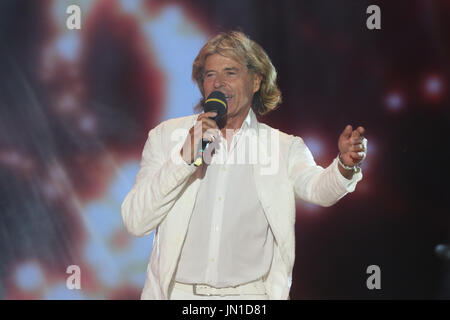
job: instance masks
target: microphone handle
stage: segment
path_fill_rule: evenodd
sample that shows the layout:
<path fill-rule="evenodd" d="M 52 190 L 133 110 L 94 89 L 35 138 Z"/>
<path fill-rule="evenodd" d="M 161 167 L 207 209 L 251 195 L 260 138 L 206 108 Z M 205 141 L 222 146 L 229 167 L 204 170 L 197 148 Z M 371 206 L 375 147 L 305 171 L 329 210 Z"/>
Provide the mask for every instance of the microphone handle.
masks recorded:
<path fill-rule="evenodd" d="M 196 167 L 199 167 L 203 162 L 203 155 L 206 149 L 210 143 L 210 141 L 206 139 L 202 139 L 202 145 L 200 150 L 198 151 L 197 158 L 195 158 L 194 162 L 193 162 Z"/>
<path fill-rule="evenodd" d="M 210 142 L 212 142 L 206 139 L 202 139 L 202 146 L 198 153 L 197 158 L 193 161 L 194 165 L 198 167 L 199 166 L 203 163 L 203 155 Z M 217 116 L 209 119 L 213 119 L 215 122 L 217 117 Z"/>
<path fill-rule="evenodd" d="M 206 139 L 202 139 L 202 149 L 200 149 L 204 152 L 210 143 L 210 141 Z"/>

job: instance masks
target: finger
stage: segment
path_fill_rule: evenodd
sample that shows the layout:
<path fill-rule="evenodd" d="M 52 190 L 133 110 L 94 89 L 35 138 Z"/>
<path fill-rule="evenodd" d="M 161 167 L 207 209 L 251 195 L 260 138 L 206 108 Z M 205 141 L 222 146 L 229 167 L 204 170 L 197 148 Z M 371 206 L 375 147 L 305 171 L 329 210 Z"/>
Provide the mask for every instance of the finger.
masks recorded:
<path fill-rule="evenodd" d="M 197 122 L 202 121 L 204 119 L 213 118 L 218 114 L 215 112 L 206 112 L 208 113 L 203 113 L 198 116 L 197 118 Z"/>
<path fill-rule="evenodd" d="M 204 133 L 206 134 L 203 134 L 202 139 L 205 140 L 210 141 L 208 142 L 212 142 L 216 139 L 215 138 L 212 134 L 208 133 Z"/>
<path fill-rule="evenodd" d="M 360 137 L 358 138 L 351 138 L 350 141 L 351 145 L 356 145 L 361 144 L 363 143 L 363 139 L 365 138 Z"/>
<path fill-rule="evenodd" d="M 352 131 L 352 127 L 351 125 L 347 125 L 341 135 L 346 138 L 350 138 Z"/>
<path fill-rule="evenodd" d="M 217 112 L 213 111 L 209 111 L 211 112 L 206 112 L 200 115 L 199 118 L 212 118 L 216 116 L 217 114 Z"/>
<path fill-rule="evenodd" d="M 200 137 L 203 137 L 204 132 L 209 129 L 218 129 L 217 123 L 211 119 L 207 118 L 202 118 L 204 119 L 200 119 L 200 121 L 196 122 L 192 129 L 191 127 L 190 134 L 193 136 L 195 140 L 200 139 Z"/>
<path fill-rule="evenodd" d="M 212 140 L 216 139 L 219 135 L 219 130 L 214 128 L 208 128 L 203 134 L 203 136 L 208 138 L 209 140 L 213 139 Z M 212 139 L 209 139 L 210 138 Z"/>
<path fill-rule="evenodd" d="M 362 144 L 358 144 L 351 146 L 350 151 L 353 152 L 362 152 L 366 151 L 366 150 L 363 144 L 361 143 Z"/>
<path fill-rule="evenodd" d="M 365 129 L 361 126 L 360 125 L 357 129 L 352 132 L 352 138 L 360 138 L 362 139 L 363 137 L 363 133 L 364 135 Z"/>
<path fill-rule="evenodd" d="M 217 123 L 213 120 L 209 118 L 202 118 L 201 121 L 203 132 L 208 129 L 210 128 L 214 128 L 218 129 L 218 127 Z"/>
<path fill-rule="evenodd" d="M 356 129 L 359 133 L 361 137 L 365 132 L 365 131 L 364 127 L 360 126 Z"/>
<path fill-rule="evenodd" d="M 355 130 L 353 132 L 352 130 L 351 137 L 353 139 L 357 139 L 361 137 L 359 131 Z"/>
<path fill-rule="evenodd" d="M 366 153 L 364 152 L 351 152 L 350 155 L 352 159 L 357 160 L 363 160 L 365 157 Z"/>

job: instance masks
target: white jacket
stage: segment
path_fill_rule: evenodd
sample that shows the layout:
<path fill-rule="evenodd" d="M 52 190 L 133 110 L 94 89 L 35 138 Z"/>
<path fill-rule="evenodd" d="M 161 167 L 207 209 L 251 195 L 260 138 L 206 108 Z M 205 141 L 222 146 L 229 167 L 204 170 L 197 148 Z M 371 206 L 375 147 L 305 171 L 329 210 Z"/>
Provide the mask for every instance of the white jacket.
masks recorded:
<path fill-rule="evenodd" d="M 182 161 L 179 153 L 189 129 L 194 123 L 198 115 L 194 115 L 165 121 L 150 131 L 143 152 L 141 166 L 134 185 L 123 201 L 121 211 L 124 223 L 129 232 L 136 236 L 146 236 L 156 228 L 153 247 L 147 271 L 147 279 L 141 297 L 143 299 L 168 299 L 169 286 L 175 272 L 194 206 L 200 182 L 199 175 L 201 170 Z M 311 153 L 301 138 L 283 133 L 264 124 L 258 122 L 257 127 L 265 134 L 258 134 L 258 147 L 262 150 L 273 150 L 272 157 L 268 154 L 260 156 L 264 159 L 253 165 L 255 182 L 258 195 L 275 239 L 273 259 L 269 273 L 264 280 L 269 299 L 288 299 L 292 280 L 292 273 L 295 257 L 295 239 L 296 197 L 322 206 L 331 206 L 347 193 L 354 191 L 357 182 L 363 178 L 361 172 L 355 174 L 351 180 L 344 178 L 339 172 L 336 159 L 325 169 L 316 165 Z M 178 156 L 178 162 L 172 155 Z"/>

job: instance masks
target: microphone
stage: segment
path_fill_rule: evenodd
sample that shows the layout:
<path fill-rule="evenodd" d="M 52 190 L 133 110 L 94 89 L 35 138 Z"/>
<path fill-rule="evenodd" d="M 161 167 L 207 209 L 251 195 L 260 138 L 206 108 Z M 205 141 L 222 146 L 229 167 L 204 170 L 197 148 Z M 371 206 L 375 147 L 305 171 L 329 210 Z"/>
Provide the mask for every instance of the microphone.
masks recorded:
<path fill-rule="evenodd" d="M 227 113 L 227 103 L 226 99 L 225 94 L 219 91 L 212 91 L 209 95 L 205 101 L 204 108 L 204 112 L 215 112 L 218 114 L 210 119 L 217 121 L 221 118 Z M 202 145 L 197 157 L 194 162 L 194 165 L 198 167 L 202 164 L 203 160 L 203 154 L 210 142 L 210 141 L 206 139 L 202 139 Z"/>

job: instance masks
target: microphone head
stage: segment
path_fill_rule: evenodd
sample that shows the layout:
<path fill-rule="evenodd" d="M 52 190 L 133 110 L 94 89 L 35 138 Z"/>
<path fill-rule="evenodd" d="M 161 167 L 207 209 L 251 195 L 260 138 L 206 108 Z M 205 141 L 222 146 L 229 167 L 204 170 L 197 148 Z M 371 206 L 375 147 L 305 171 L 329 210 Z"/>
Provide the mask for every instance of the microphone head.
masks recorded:
<path fill-rule="evenodd" d="M 204 108 L 205 113 L 206 112 L 213 112 L 211 111 L 217 112 L 217 115 L 213 118 L 211 118 L 215 121 L 216 121 L 224 116 L 227 112 L 227 103 L 226 99 L 225 94 L 219 91 L 214 91 L 209 94 L 205 101 Z"/>

